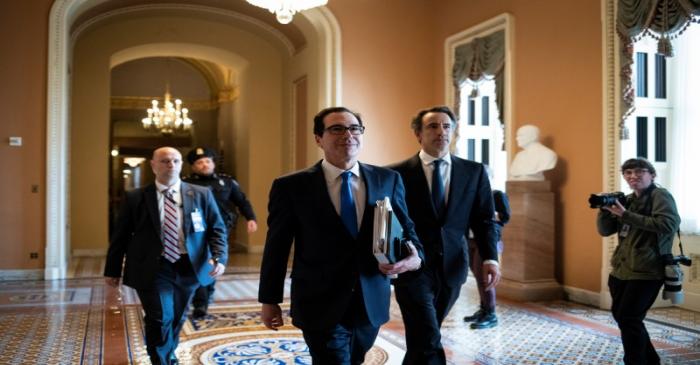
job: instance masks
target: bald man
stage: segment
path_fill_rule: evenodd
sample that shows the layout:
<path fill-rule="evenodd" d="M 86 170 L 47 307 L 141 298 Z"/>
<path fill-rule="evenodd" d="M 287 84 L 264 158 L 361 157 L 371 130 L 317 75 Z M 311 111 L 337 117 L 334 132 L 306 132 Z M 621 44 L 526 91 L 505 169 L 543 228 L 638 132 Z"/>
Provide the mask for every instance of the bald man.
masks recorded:
<path fill-rule="evenodd" d="M 179 151 L 170 147 L 162 147 L 155 150 L 150 163 L 155 176 L 155 182 L 144 187 L 126 193 L 122 202 L 118 223 L 111 238 L 106 260 L 104 275 L 107 285 L 118 287 L 122 274 L 122 263 L 126 257 L 123 272 L 123 284 L 136 289 L 144 310 L 145 333 L 147 349 L 152 364 L 177 364 L 175 353 L 178 343 L 179 333 L 185 320 L 185 313 L 194 292 L 200 285 L 207 285 L 224 272 L 227 259 L 227 243 L 225 227 L 213 196 L 208 188 L 185 183 L 180 180 L 182 158 Z"/>

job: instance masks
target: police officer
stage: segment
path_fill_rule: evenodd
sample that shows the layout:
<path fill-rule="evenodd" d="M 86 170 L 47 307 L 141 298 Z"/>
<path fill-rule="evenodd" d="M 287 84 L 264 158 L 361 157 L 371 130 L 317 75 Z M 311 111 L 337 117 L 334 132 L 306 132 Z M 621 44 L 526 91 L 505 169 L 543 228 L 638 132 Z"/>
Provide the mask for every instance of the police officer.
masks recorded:
<path fill-rule="evenodd" d="M 229 233 L 234 230 L 237 217 L 236 208 L 247 219 L 247 232 L 251 233 L 257 230 L 256 218 L 251 204 L 242 191 L 238 183 L 230 176 L 214 172 L 216 155 L 213 150 L 205 147 L 196 147 L 188 153 L 187 158 L 193 174 L 183 179 L 186 182 L 209 187 L 212 191 L 227 229 Z M 213 296 L 215 283 L 210 285 L 198 287 L 192 302 L 194 307 L 193 317 L 202 319 L 207 313 L 208 305 Z"/>

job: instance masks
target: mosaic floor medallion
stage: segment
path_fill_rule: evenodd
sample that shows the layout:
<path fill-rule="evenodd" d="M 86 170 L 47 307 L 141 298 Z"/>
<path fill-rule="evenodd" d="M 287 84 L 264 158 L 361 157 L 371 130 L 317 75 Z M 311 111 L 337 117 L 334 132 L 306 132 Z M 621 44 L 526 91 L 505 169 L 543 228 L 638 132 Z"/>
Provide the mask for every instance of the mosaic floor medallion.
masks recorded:
<path fill-rule="evenodd" d="M 307 347 L 299 330 L 282 330 L 275 332 L 266 330 L 234 335 L 218 335 L 203 337 L 181 342 L 178 352 L 178 356 L 182 363 L 188 364 L 245 365 L 296 365 L 311 364 L 311 358 Z M 374 347 L 366 354 L 365 365 L 393 365 L 389 361 L 390 353 L 401 354 L 395 358 L 401 359 L 403 355 L 403 350 L 379 338 Z"/>
<path fill-rule="evenodd" d="M 210 364 L 233 365 L 284 365 L 288 364 L 311 365 L 311 359 L 308 348 L 302 339 L 296 338 L 266 338 L 268 339 L 247 340 L 232 342 L 217 346 L 205 352 L 200 359 L 203 363 Z"/>

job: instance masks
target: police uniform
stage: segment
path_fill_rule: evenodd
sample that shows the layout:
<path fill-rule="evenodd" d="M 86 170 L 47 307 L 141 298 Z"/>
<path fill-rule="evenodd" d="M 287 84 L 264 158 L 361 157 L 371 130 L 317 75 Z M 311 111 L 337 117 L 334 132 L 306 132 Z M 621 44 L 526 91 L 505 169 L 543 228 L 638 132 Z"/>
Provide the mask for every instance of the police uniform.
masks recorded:
<path fill-rule="evenodd" d="M 237 216 L 236 208 L 248 221 L 256 219 L 251 203 L 249 201 L 241 190 L 237 181 L 230 176 L 225 174 L 220 174 L 215 172 L 211 175 L 207 176 L 196 174 L 194 173 L 184 179 L 185 182 L 209 187 L 212 191 L 227 229 L 231 231 L 235 229 Z"/>
<path fill-rule="evenodd" d="M 251 204 L 242 191 L 237 181 L 228 175 L 214 172 L 213 174 L 207 176 L 194 173 L 182 180 L 185 182 L 209 187 L 213 194 L 228 232 L 234 231 L 238 215 L 236 209 L 245 217 L 247 221 L 257 220 Z M 200 317 L 205 315 L 215 289 L 215 282 L 210 285 L 201 287 L 197 289 L 192 302 L 195 309 L 194 313 L 195 317 Z M 190 151 L 186 157 L 191 166 L 200 158 L 208 157 L 214 160 L 216 156 L 215 152 L 209 148 L 197 147 Z"/>

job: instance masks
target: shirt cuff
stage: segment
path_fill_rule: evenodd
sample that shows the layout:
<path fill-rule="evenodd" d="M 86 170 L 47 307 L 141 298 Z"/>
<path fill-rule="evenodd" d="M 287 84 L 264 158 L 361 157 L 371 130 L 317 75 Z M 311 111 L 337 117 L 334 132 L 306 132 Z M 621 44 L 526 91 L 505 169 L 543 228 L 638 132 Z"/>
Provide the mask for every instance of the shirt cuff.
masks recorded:
<path fill-rule="evenodd" d="M 492 264 L 498 267 L 500 266 L 498 262 L 499 261 L 493 260 L 485 260 L 484 259 L 483 264 Z"/>

